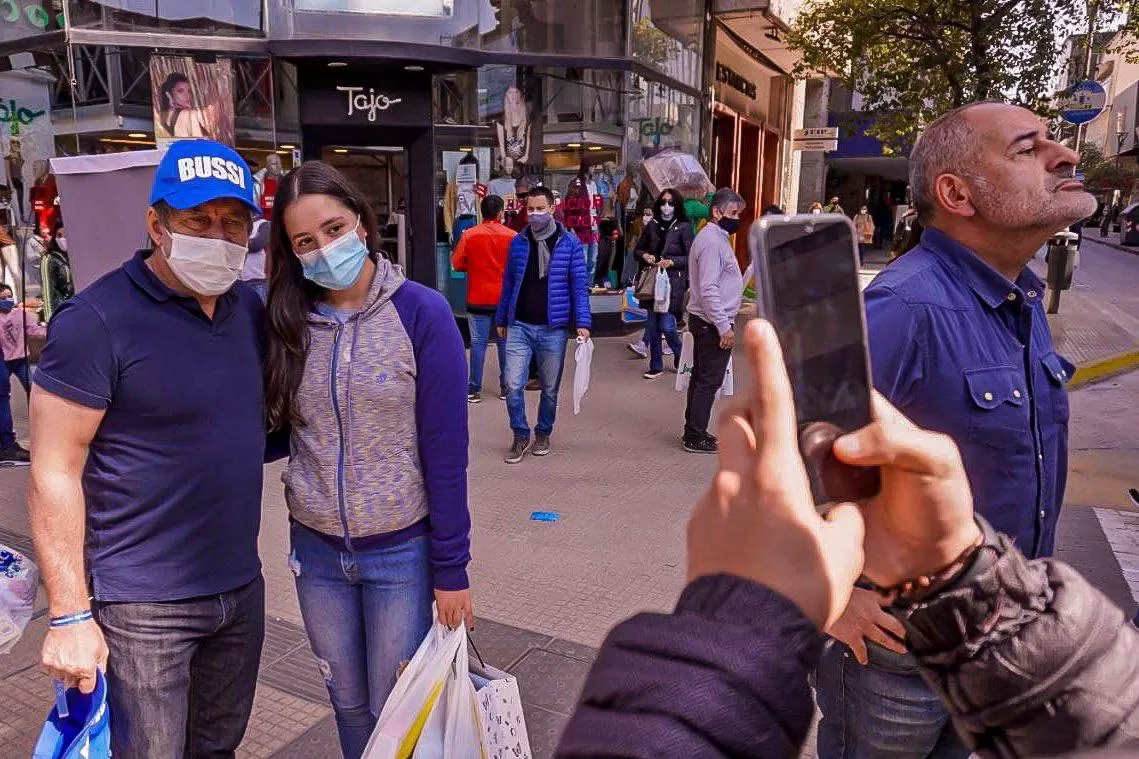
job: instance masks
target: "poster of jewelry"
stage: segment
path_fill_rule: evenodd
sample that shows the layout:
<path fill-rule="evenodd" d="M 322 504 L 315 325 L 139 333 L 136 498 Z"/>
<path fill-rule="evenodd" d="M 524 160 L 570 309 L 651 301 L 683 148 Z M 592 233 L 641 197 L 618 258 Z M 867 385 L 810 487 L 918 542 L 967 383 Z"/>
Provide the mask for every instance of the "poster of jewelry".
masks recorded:
<path fill-rule="evenodd" d="M 232 64 L 228 58 L 220 58 L 213 62 L 199 62 L 188 56 L 154 56 L 150 60 L 150 68 L 156 141 L 160 147 L 179 139 L 207 138 L 232 146 L 235 139 L 234 116 L 234 99 L 232 89 Z"/>

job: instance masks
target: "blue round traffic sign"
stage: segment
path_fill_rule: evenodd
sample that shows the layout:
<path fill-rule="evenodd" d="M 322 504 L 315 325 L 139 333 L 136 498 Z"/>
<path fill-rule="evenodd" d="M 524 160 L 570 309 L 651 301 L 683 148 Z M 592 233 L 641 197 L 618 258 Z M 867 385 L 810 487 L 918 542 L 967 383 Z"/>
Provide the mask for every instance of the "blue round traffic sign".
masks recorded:
<path fill-rule="evenodd" d="M 1106 104 L 1106 92 L 1104 88 L 1099 82 L 1092 80 L 1084 80 L 1072 86 L 1059 95 L 1057 106 L 1061 116 L 1066 121 L 1073 124 L 1083 124 L 1091 121 L 1102 113 Z"/>

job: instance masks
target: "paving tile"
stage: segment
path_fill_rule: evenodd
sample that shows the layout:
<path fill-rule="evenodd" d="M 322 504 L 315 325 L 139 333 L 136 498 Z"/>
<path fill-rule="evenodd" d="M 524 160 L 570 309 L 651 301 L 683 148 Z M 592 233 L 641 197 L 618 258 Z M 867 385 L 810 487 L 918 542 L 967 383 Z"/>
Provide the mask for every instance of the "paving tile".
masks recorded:
<path fill-rule="evenodd" d="M 558 742 L 568 720 L 568 716 L 536 706 L 523 703 L 523 709 L 526 721 L 527 731 L 534 759 L 552 759 L 555 753 Z"/>
<path fill-rule="evenodd" d="M 544 647 L 551 641 L 551 637 L 478 617 L 475 626 L 475 630 L 471 637 L 485 663 L 500 669 L 507 669 L 516 662 L 529 650 Z M 476 655 L 471 651 L 472 659 Z"/>
<path fill-rule="evenodd" d="M 598 653 L 598 649 L 591 646 L 588 646 L 559 638 L 555 638 L 552 642 L 548 644 L 545 648 L 549 652 L 554 653 L 592 665 Z"/>
<path fill-rule="evenodd" d="M 531 650 L 511 671 L 518 679 L 523 702 L 568 715 L 576 704 L 590 667 L 588 663 L 543 650 Z"/>
<path fill-rule="evenodd" d="M 322 719 L 300 736 L 273 754 L 271 759 L 337 759 L 341 757 L 334 719 L 331 715 Z"/>

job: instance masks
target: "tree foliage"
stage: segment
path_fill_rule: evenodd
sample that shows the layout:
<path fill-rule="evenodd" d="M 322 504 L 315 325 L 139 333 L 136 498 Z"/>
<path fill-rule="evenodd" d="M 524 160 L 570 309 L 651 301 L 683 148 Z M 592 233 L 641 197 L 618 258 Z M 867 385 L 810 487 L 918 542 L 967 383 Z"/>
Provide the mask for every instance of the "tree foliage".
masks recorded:
<path fill-rule="evenodd" d="M 795 73 L 799 76 L 829 76 L 863 97 L 865 110 L 875 115 L 875 123 L 867 132 L 894 148 L 909 143 L 922 124 L 951 109 L 977 100 L 998 99 L 1019 104 L 1045 114 L 1051 105 L 1054 68 L 1061 38 L 1057 34 L 1059 20 L 1078 18 L 1086 12 L 1085 0 L 808 0 L 788 39 L 803 57 Z"/>
<path fill-rule="evenodd" d="M 1085 176 L 1085 184 L 1092 192 L 1118 190 L 1126 193 L 1130 192 L 1137 178 L 1136 164 L 1105 157 L 1099 147 L 1093 144 L 1086 143 L 1081 147 L 1079 164 L 1077 170 Z"/>

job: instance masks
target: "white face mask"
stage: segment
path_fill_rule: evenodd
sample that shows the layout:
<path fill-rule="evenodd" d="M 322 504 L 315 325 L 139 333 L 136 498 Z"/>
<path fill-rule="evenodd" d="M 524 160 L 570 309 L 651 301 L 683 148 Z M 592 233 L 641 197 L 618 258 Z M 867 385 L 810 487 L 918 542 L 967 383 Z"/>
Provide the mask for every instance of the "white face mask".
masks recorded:
<path fill-rule="evenodd" d="M 67 239 L 64 237 L 56 237 L 56 244 L 60 251 L 64 252 L 68 252 Z"/>
<path fill-rule="evenodd" d="M 243 268 L 248 248 L 225 240 L 196 237 L 168 231 L 171 241 L 168 263 L 175 276 L 192 292 L 206 296 L 217 296 L 229 290 L 238 279 Z"/>

